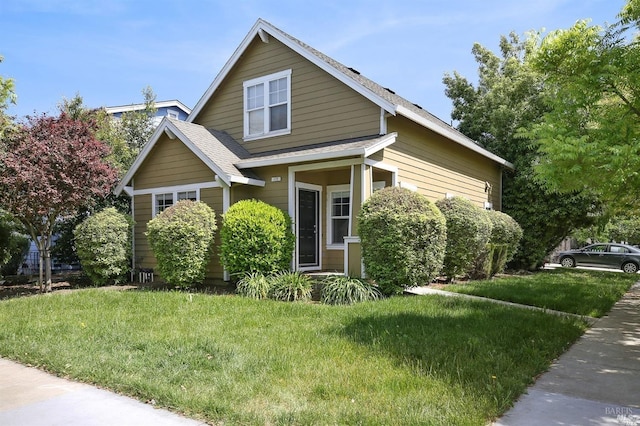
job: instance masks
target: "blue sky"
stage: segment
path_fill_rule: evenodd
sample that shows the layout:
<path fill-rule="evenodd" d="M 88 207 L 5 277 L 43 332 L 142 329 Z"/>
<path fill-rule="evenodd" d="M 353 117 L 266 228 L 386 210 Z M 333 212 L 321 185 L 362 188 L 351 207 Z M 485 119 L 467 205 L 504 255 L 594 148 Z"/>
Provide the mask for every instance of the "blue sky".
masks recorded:
<path fill-rule="evenodd" d="M 56 114 L 58 103 L 79 93 L 89 107 L 125 105 L 142 102 L 142 88 L 152 86 L 158 101 L 176 99 L 193 107 L 258 18 L 263 18 L 286 32 L 428 110 L 446 121 L 450 120 L 451 103 L 444 93 L 443 74 L 455 70 L 471 80 L 477 78 L 477 67 L 470 50 L 476 41 L 496 52 L 500 35 L 514 31 L 519 34 L 532 30 L 551 30 L 568 27 L 580 19 L 590 19 L 595 24 L 613 23 L 625 0 L 413 0 L 320 0 L 247 1 L 239 0 L 1 0 L 0 5 L 0 26 L 2 30 L 0 76 L 15 79 L 18 104 L 7 111 L 19 117 L 36 112 Z"/>

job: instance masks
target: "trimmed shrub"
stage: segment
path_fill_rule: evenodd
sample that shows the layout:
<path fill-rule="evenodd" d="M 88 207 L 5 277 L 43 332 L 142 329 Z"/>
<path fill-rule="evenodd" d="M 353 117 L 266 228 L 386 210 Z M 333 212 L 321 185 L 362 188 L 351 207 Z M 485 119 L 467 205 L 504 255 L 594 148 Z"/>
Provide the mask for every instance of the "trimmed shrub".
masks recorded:
<path fill-rule="evenodd" d="M 507 264 L 513 257 L 518 247 L 523 234 L 522 229 L 516 221 L 507 214 L 497 211 L 490 210 L 485 212 L 492 223 L 492 228 L 490 240 L 483 252 L 476 258 L 474 268 L 470 275 L 475 279 L 483 279 L 491 277 L 498 273 L 503 272 Z"/>
<path fill-rule="evenodd" d="M 473 269 L 475 259 L 484 251 L 491 236 L 491 222 L 484 210 L 477 206 L 467 199 L 458 197 L 437 200 L 436 204 L 446 218 L 447 234 L 446 250 L 442 272 L 449 280 L 453 280 L 458 276 L 467 274 Z"/>
<path fill-rule="evenodd" d="M 492 269 L 492 275 L 504 271 L 506 264 L 512 260 L 518 248 L 521 239 L 523 235 L 523 231 L 519 224 L 510 215 L 497 211 L 491 211 L 489 216 L 493 226 L 491 236 L 490 243 L 496 247 L 500 246 L 500 257 L 494 257 Z"/>
<path fill-rule="evenodd" d="M 374 285 L 362 280 L 345 276 L 337 276 L 331 276 L 323 280 L 323 285 L 321 297 L 322 303 L 334 305 L 349 305 L 360 302 L 371 300 L 376 300 L 382 297 L 380 290 Z"/>
<path fill-rule="evenodd" d="M 242 296 L 255 299 L 264 299 L 268 297 L 270 289 L 272 287 L 270 278 L 259 272 L 252 272 L 244 275 L 236 284 L 236 293 Z"/>
<path fill-rule="evenodd" d="M 127 274 L 130 270 L 131 250 L 131 229 L 133 222 L 128 216 L 117 211 L 114 207 L 110 207 L 88 217 L 74 228 L 74 244 L 84 272 L 94 285 L 104 285 L 112 282 L 117 284 L 127 280 Z"/>
<path fill-rule="evenodd" d="M 272 286 L 270 292 L 269 297 L 275 300 L 286 301 L 302 301 L 311 299 L 312 289 L 312 281 L 310 277 L 297 272 L 282 271 L 271 276 Z"/>
<path fill-rule="evenodd" d="M 377 283 L 384 295 L 401 293 L 403 289 L 428 283 L 434 279 L 442 268 L 447 237 L 445 218 L 436 206 L 424 196 L 406 189 L 392 187 L 375 192 L 363 205 L 358 218 L 358 232 L 360 236 L 363 261 L 368 276 Z"/>
<path fill-rule="evenodd" d="M 294 245 L 294 238 L 291 227 L 291 218 L 281 210 L 264 202 L 255 200 L 243 200 L 232 205 L 224 215 L 221 231 L 221 260 L 228 272 L 232 275 L 254 272 L 269 274 L 289 269 L 293 255 Z"/>
<path fill-rule="evenodd" d="M 206 203 L 187 200 L 182 200 L 162 212 L 148 222 L 146 235 L 157 262 L 157 268 L 162 278 L 169 284 L 184 287 L 203 282 L 205 277 L 206 267 L 209 262 L 213 247 L 216 227 L 215 212 Z"/>

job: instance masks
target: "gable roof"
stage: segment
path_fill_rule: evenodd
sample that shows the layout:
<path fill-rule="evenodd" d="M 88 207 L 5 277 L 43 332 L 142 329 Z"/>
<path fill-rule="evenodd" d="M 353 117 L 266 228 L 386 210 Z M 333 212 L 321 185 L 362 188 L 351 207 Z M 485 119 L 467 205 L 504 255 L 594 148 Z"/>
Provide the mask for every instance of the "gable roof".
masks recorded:
<path fill-rule="evenodd" d="M 193 109 L 186 121 L 192 122 L 197 116 L 229 73 L 253 40 L 258 36 L 264 41 L 271 36 L 371 101 L 392 115 L 400 115 L 457 143 L 480 154 L 505 167 L 513 169 L 513 164 L 483 148 L 477 143 L 426 110 L 363 76 L 359 72 L 340 63 L 286 33 L 264 20 L 258 19 L 252 28 Z"/>
<path fill-rule="evenodd" d="M 200 125 L 186 122 L 165 117 L 157 128 L 149 141 L 144 147 L 126 174 L 122 179 L 114 191 L 118 195 L 124 190 L 162 135 L 166 134 L 171 139 L 178 139 L 187 147 L 216 174 L 217 178 L 221 180 L 229 187 L 233 182 L 260 186 L 264 186 L 265 182 L 249 170 L 240 170 L 234 165 L 239 162 L 241 157 L 247 157 L 248 153 L 225 132 L 217 131 L 210 131 Z"/>

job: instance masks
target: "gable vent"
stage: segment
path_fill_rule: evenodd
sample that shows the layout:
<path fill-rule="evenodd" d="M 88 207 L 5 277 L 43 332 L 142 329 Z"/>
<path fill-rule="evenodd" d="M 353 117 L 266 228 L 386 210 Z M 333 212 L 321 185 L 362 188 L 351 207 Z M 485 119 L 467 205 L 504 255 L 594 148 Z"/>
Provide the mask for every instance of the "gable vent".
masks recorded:
<path fill-rule="evenodd" d="M 360 72 L 355 69 L 351 67 L 348 67 L 349 70 L 358 75 L 360 75 Z"/>

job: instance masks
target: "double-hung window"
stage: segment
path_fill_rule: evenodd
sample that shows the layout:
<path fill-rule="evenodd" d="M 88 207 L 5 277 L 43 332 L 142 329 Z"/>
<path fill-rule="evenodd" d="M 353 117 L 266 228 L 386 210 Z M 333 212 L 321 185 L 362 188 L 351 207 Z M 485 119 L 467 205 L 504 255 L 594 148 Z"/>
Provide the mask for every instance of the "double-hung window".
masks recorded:
<path fill-rule="evenodd" d="M 185 200 L 198 201 L 198 191 L 194 190 L 189 190 L 187 191 L 181 191 L 161 193 L 157 193 L 153 195 L 154 201 L 154 216 L 160 213 L 166 209 L 172 206 L 177 201 Z"/>
<path fill-rule="evenodd" d="M 291 69 L 259 78 L 244 82 L 244 139 L 249 139 L 286 134 L 290 132 L 291 122 Z"/>
<path fill-rule="evenodd" d="M 328 248 L 336 248 L 334 249 L 344 248 L 344 237 L 349 235 L 350 195 L 350 189 L 349 185 L 328 186 L 327 215 L 327 244 Z"/>

